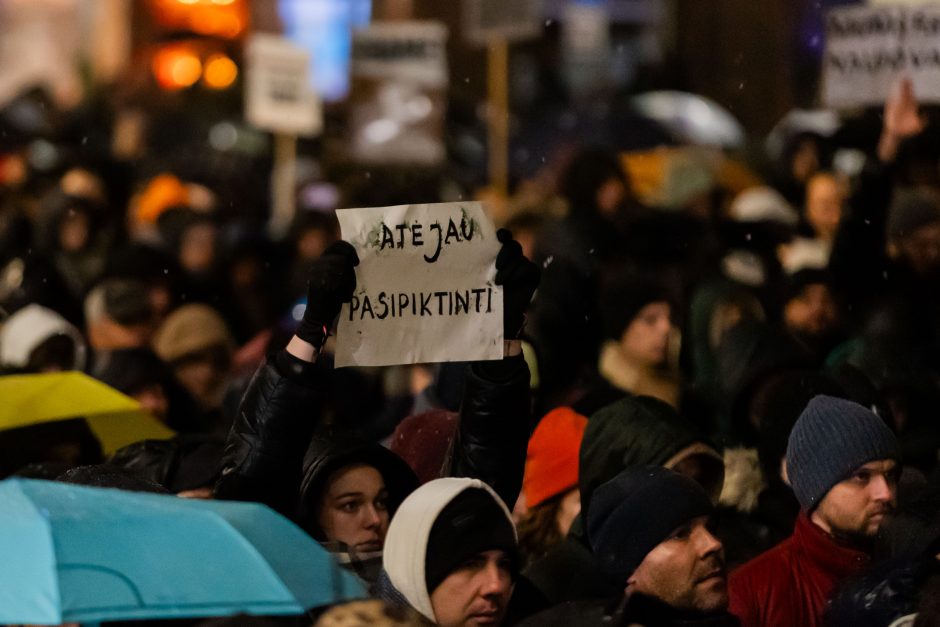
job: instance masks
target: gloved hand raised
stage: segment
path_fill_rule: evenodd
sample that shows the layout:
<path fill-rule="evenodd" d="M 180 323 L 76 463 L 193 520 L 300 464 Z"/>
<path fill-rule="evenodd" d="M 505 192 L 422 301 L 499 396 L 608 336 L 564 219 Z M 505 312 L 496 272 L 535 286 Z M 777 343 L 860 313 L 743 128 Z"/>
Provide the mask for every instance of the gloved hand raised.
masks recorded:
<path fill-rule="evenodd" d="M 522 331 L 525 318 L 525 312 L 539 284 L 541 272 L 539 267 L 524 256 L 521 245 L 513 237 L 508 229 L 498 229 L 496 236 L 502 246 L 496 258 L 496 284 L 504 286 L 504 336 L 506 340 L 517 339 Z"/>
<path fill-rule="evenodd" d="M 355 268 L 359 263 L 358 256 L 353 246 L 345 241 L 341 240 L 332 244 L 313 264 L 308 274 L 308 285 L 307 304 L 302 321 L 296 333 L 301 339 L 318 347 L 322 346 L 336 317 L 340 311 L 342 303 L 350 301 L 356 286 Z"/>

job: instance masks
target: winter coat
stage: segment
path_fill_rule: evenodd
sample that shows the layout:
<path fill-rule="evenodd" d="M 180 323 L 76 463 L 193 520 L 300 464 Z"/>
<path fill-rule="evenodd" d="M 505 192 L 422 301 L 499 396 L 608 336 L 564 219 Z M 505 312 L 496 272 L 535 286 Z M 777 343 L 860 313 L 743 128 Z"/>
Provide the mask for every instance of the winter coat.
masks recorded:
<path fill-rule="evenodd" d="M 729 581 L 730 611 L 738 617 L 744 627 L 822 627 L 824 608 L 836 585 L 847 578 L 862 571 L 870 561 L 868 554 L 840 544 L 809 520 L 805 514 L 800 514 L 792 537 L 731 573 Z"/>
<path fill-rule="evenodd" d="M 542 558 L 531 565 L 523 573 L 550 603 L 555 604 L 573 600 L 607 598 L 620 592 L 597 570 L 581 520 L 589 510 L 592 496 L 595 489 L 628 467 L 649 464 L 671 467 L 691 454 L 698 454 L 715 460 L 713 472 L 708 474 L 706 490 L 717 499 L 723 480 L 723 463 L 720 457 L 691 424 L 664 402 L 648 397 L 629 397 L 615 402 L 594 413 L 589 420 L 579 454 L 579 489 L 581 496 L 581 517 L 576 519 L 568 536 Z"/>
<path fill-rule="evenodd" d="M 882 563 L 844 583 L 835 595 L 826 610 L 826 624 L 830 627 L 872 627 L 888 625 L 900 618 L 917 612 L 922 592 L 930 582 L 940 581 L 940 563 L 931 555 L 924 559 L 914 560 L 902 559 Z"/>
<path fill-rule="evenodd" d="M 311 497 L 312 474 L 319 474 L 335 451 L 308 455 L 306 467 L 304 459 L 318 422 L 324 397 L 323 378 L 316 365 L 301 361 L 282 350 L 275 359 L 262 365 L 254 376 L 244 396 L 227 441 L 222 474 L 215 490 L 218 498 L 261 502 L 296 520 L 299 496 Z M 441 476 L 467 476 L 484 480 L 506 502 L 514 503 L 521 489 L 529 427 L 528 367 L 519 355 L 499 361 L 474 363 L 468 366 L 459 428 Z M 302 494 L 302 482 L 309 490 Z"/>
<path fill-rule="evenodd" d="M 568 536 L 552 548 L 547 554 L 530 565 L 523 574 L 546 600 L 548 606 L 574 600 L 606 598 L 616 594 L 619 590 L 599 570 L 585 536 L 581 519 L 579 516 L 573 524 Z"/>
<path fill-rule="evenodd" d="M 625 604 L 621 592 L 619 596 L 606 601 L 598 600 L 568 602 L 540 613 L 519 624 L 519 627 L 602 627 L 737 627 L 741 625 L 735 617 L 726 612 L 707 615 L 700 615 L 680 612 L 655 599 L 639 594 L 633 594 Z"/>

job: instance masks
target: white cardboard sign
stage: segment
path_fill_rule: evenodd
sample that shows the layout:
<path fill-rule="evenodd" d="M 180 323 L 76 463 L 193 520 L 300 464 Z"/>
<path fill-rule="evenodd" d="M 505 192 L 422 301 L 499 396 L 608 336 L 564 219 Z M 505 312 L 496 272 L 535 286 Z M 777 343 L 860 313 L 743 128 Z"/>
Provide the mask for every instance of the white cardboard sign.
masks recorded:
<path fill-rule="evenodd" d="M 940 102 L 940 8 L 936 5 L 910 6 L 909 5 L 849 7 L 830 10 L 827 16 L 827 33 L 826 50 L 823 60 L 823 100 L 828 107 L 850 107 L 880 105 L 886 100 L 902 75 L 908 75 L 912 81 L 919 102 Z"/>
<path fill-rule="evenodd" d="M 246 55 L 248 68 L 246 82 L 245 103 L 246 117 L 250 123 L 264 130 L 292 135 L 310 136 L 320 133 L 322 129 L 322 110 L 320 101 L 310 84 L 310 59 L 308 51 L 284 38 L 268 34 L 255 34 L 248 41 Z"/>
<path fill-rule="evenodd" d="M 495 259 L 500 247 L 492 224 L 477 201 L 338 210 L 337 214 L 343 238 L 355 247 L 361 262 L 356 269 L 357 288 L 351 302 L 342 306 L 337 329 L 336 366 L 380 366 L 398 364 L 502 359 L 503 355 L 503 291 L 495 282 Z"/>

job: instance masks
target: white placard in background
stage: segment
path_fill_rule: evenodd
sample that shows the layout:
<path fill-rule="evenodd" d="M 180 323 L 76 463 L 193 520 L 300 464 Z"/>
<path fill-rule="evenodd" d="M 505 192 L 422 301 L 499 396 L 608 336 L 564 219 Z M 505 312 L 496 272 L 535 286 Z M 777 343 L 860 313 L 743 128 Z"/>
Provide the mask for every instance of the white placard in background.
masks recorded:
<path fill-rule="evenodd" d="M 448 79 L 446 48 L 448 30 L 443 23 L 422 21 L 390 21 L 371 25 L 353 32 L 348 149 L 353 160 L 363 164 L 437 167 L 446 160 L 446 151 L 443 139 Z"/>
<path fill-rule="evenodd" d="M 503 355 L 503 291 L 495 282 L 495 258 L 500 248 L 493 225 L 478 202 L 464 202 L 337 210 L 343 238 L 356 248 L 360 261 L 356 269 L 357 288 L 351 302 L 343 305 L 337 328 L 336 366 L 380 366 L 398 364 L 502 359 Z"/>
<path fill-rule="evenodd" d="M 323 128 L 321 101 L 310 85 L 310 60 L 308 51 L 283 37 L 267 34 L 252 35 L 247 45 L 247 71 L 245 101 L 245 114 L 248 121 L 258 128 L 288 135 L 309 136 L 319 134 Z"/>
<path fill-rule="evenodd" d="M 908 6 L 892 5 L 840 8 L 831 10 L 827 15 L 827 39 L 822 71 L 822 95 L 825 105 L 833 107 L 857 107 L 883 104 L 902 76 L 908 76 L 912 79 L 917 100 L 923 103 L 940 103 L 940 8 L 936 5 Z"/>

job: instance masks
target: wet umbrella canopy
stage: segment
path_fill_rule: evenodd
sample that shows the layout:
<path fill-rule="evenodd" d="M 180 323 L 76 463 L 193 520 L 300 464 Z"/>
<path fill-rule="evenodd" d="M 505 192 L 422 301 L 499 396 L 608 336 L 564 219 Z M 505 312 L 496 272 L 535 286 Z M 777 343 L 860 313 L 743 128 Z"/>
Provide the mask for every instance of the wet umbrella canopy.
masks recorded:
<path fill-rule="evenodd" d="M 266 507 L 255 504 L 193 501 L 174 497 L 31 480 L 10 480 L 0 483 L 0 552 L 4 557 L 0 572 L 0 623 L 58 624 L 64 622 L 84 622 L 233 615 L 243 613 L 264 615 L 301 614 L 313 607 L 365 596 L 356 578 L 340 570 L 326 551 L 294 525 Z"/>

